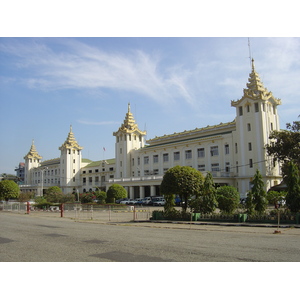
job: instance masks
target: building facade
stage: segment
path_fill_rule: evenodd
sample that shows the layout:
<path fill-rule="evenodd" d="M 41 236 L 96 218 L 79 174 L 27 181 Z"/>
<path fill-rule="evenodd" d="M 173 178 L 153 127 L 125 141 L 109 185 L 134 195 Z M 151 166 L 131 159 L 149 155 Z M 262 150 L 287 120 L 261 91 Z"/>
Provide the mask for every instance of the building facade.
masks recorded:
<path fill-rule="evenodd" d="M 42 162 L 33 144 L 25 158 L 25 183 L 29 189 L 35 187 L 41 195 L 44 188 L 54 185 L 59 185 L 66 194 L 77 190 L 81 192 L 92 191 L 99 188 L 104 190 L 116 183 L 126 187 L 129 198 L 142 198 L 148 196 L 160 195 L 159 189 L 163 176 L 168 169 L 176 165 L 193 167 L 205 174 L 211 171 L 215 183 L 221 185 L 231 185 L 237 188 L 241 197 L 245 197 L 251 186 L 251 182 L 257 168 L 262 175 L 267 190 L 281 181 L 281 177 L 279 165 L 273 162 L 266 152 L 265 145 L 269 143 L 269 135 L 274 130 L 279 130 L 279 119 L 277 107 L 282 102 L 265 88 L 259 77 L 252 59 L 252 69 L 241 99 L 231 102 L 231 106 L 235 108 L 236 116 L 233 121 L 158 137 L 145 141 L 146 132 L 139 129 L 129 106 L 123 122 L 117 131 L 113 133 L 115 137 L 115 159 L 92 162 L 81 158 L 81 148 L 77 143 L 71 128 L 65 143 L 58 149 L 62 152 L 60 158 Z"/>

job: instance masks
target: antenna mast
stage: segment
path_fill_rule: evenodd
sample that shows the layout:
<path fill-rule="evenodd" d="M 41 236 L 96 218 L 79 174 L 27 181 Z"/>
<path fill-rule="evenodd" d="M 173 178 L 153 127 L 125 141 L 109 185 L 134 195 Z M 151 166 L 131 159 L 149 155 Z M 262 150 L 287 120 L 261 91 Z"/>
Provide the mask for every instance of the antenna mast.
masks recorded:
<path fill-rule="evenodd" d="M 251 51 L 250 42 L 250 38 L 248 38 L 248 43 L 249 53 L 250 67 L 251 67 L 252 62 Z"/>

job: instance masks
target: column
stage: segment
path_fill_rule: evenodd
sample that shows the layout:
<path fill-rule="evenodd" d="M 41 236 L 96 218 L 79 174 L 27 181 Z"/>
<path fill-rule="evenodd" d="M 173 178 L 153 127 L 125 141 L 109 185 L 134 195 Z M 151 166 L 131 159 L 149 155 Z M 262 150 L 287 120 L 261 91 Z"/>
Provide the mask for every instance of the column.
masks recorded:
<path fill-rule="evenodd" d="M 156 196 L 156 190 L 155 186 L 151 185 L 150 188 L 150 196 Z"/>
<path fill-rule="evenodd" d="M 133 199 L 134 199 L 134 189 L 131 185 L 129 188 L 129 193 L 128 198 Z"/>
<path fill-rule="evenodd" d="M 145 196 L 145 190 L 144 186 L 140 186 L 139 189 L 140 193 L 140 197 L 142 200 Z"/>

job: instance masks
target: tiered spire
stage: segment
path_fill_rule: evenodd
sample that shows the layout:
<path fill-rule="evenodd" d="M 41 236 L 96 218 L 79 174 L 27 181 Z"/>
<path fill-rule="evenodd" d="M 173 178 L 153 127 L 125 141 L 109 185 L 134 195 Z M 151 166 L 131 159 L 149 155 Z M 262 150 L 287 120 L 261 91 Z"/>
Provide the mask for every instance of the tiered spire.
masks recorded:
<path fill-rule="evenodd" d="M 125 118 L 118 131 L 122 131 L 124 133 L 128 133 L 137 132 L 144 135 L 147 133 L 145 131 L 141 131 L 138 129 L 138 125 L 136 123 L 132 113 L 131 112 L 130 107 L 130 103 L 128 103 L 128 111 L 126 114 Z M 114 135 L 116 134 L 115 132 Z"/>
<path fill-rule="evenodd" d="M 40 159 L 43 157 L 39 155 L 34 144 L 34 140 L 32 140 L 32 144 L 30 149 L 26 156 L 24 156 L 24 159 L 29 159 L 27 158 L 31 159 L 29 158 L 34 159 Z"/>
<path fill-rule="evenodd" d="M 76 140 L 72 131 L 72 125 L 70 125 L 70 130 L 68 136 L 66 140 L 59 149 L 60 151 L 63 148 L 68 149 L 72 149 L 70 148 L 74 149 L 79 150 L 83 149 L 83 147 L 80 147 Z"/>
<path fill-rule="evenodd" d="M 272 93 L 267 90 L 262 83 L 258 74 L 255 70 L 254 61 L 254 59 L 252 59 L 252 72 L 250 73 L 247 85 L 247 89 L 244 89 L 244 96 L 247 96 L 253 98 L 268 98 Z"/>
<path fill-rule="evenodd" d="M 236 106 L 240 104 L 241 101 L 245 98 L 249 99 L 250 100 L 262 100 L 267 101 L 272 99 L 276 105 L 277 105 L 281 104 L 281 100 L 274 97 L 272 93 L 273 92 L 268 91 L 264 86 L 260 79 L 259 74 L 256 72 L 254 63 L 254 59 L 252 57 L 252 70 L 250 74 L 249 73 L 248 83 L 245 85 L 248 87 L 243 90 L 243 97 L 239 100 L 230 102 L 232 106 Z"/>
<path fill-rule="evenodd" d="M 135 121 L 133 115 L 130 110 L 130 103 L 128 103 L 128 112 L 126 114 L 124 121 L 123 126 L 129 130 L 132 130 L 135 124 Z"/>

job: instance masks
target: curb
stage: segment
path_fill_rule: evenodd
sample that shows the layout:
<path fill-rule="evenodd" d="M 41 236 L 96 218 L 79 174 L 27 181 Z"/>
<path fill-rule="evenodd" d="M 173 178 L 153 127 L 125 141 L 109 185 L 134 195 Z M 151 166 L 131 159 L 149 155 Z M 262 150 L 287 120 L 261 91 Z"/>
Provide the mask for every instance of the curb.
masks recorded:
<path fill-rule="evenodd" d="M 278 226 L 277 224 L 265 224 L 253 223 L 255 224 L 247 223 L 228 223 L 208 222 L 193 222 L 185 221 L 187 222 L 179 221 L 157 221 L 159 220 L 142 221 L 136 220 L 132 222 L 143 223 L 154 223 L 171 224 L 169 223 L 176 224 L 196 225 L 203 225 L 222 226 L 229 226 L 252 227 L 256 227 L 275 228 L 300 228 L 300 224 L 283 224 Z"/>

